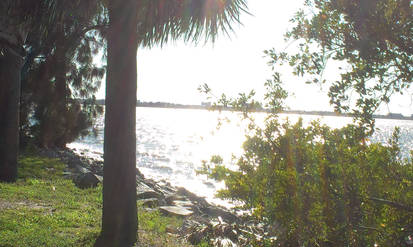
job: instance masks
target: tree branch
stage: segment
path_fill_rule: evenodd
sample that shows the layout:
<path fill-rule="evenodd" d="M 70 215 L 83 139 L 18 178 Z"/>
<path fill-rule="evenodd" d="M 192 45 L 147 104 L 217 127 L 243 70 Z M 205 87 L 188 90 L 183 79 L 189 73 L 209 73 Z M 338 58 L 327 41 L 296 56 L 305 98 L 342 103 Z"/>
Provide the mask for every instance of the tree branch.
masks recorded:
<path fill-rule="evenodd" d="M 400 204 L 400 203 L 384 199 L 373 197 L 368 197 L 367 199 L 375 202 L 385 204 L 395 208 L 401 209 L 409 212 L 413 212 L 413 208 L 407 205 Z"/>
<path fill-rule="evenodd" d="M 91 26 L 86 28 L 82 30 L 78 33 L 81 37 L 82 36 L 88 32 L 94 30 L 101 30 L 101 31 L 106 28 L 108 28 L 108 25 L 103 24 L 99 24 L 97 25 Z"/>
<path fill-rule="evenodd" d="M 365 226 L 360 225 L 356 227 L 359 227 L 357 228 L 368 230 L 372 230 L 376 231 L 381 232 L 381 230 L 377 228 Z"/>

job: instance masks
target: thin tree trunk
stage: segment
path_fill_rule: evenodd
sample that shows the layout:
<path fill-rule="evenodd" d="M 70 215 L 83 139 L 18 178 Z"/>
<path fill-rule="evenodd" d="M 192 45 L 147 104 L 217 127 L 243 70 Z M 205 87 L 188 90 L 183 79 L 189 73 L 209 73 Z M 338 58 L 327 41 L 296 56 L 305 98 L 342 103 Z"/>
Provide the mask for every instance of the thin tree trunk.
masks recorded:
<path fill-rule="evenodd" d="M 102 232 L 95 245 L 100 247 L 131 246 L 136 242 L 137 230 L 136 185 L 136 135 L 135 131 L 136 117 L 137 63 L 136 59 L 137 47 L 137 0 L 109 0 L 109 12 L 110 24 L 108 36 L 107 76 L 106 89 L 105 129 L 104 138 L 104 166 L 103 199 Z"/>
<path fill-rule="evenodd" d="M 20 89 L 21 85 L 20 74 L 23 63 L 23 58 L 9 48 L 5 48 L 0 51 L 3 54 L 0 54 L 0 181 L 7 182 L 14 182 L 17 178 L 17 161 L 19 146 L 19 111 Z"/>
<path fill-rule="evenodd" d="M 61 40 L 57 42 L 56 49 L 56 62 L 58 65 L 56 73 L 56 79 L 55 96 L 54 105 L 49 106 L 54 108 L 55 112 L 50 116 L 52 122 L 58 123 L 59 126 L 56 127 L 54 135 L 52 139 L 52 145 L 60 148 L 64 148 L 66 144 L 66 131 L 70 131 L 71 128 L 67 125 L 68 118 L 67 113 L 68 102 L 67 97 L 68 97 L 67 92 L 68 85 L 67 84 L 67 77 L 66 75 L 68 62 L 66 58 L 66 51 L 65 43 Z M 64 36 L 64 32 L 62 28 L 60 31 L 63 37 Z"/>

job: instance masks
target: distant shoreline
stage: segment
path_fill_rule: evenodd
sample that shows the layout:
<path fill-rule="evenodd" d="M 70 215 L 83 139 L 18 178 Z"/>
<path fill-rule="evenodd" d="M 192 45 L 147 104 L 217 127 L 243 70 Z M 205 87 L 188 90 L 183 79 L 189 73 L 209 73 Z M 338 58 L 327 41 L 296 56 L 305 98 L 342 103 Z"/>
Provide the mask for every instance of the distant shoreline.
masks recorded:
<path fill-rule="evenodd" d="M 211 104 L 207 103 L 200 105 L 190 105 L 178 104 L 162 102 L 143 102 L 137 101 L 137 107 L 160 108 L 183 109 L 206 110 L 211 110 Z M 351 114 L 346 114 L 338 113 L 330 111 L 314 111 L 292 110 L 286 110 L 281 113 L 284 114 L 309 115 L 323 116 L 346 117 L 352 117 Z M 413 115 L 409 117 L 410 116 L 404 116 L 399 113 L 390 113 L 387 115 L 373 115 L 373 118 L 378 119 L 406 120 L 413 120 Z M 265 109 L 256 109 L 252 112 L 269 112 L 269 110 Z M 229 107 L 222 107 L 218 110 L 229 111 L 233 110 Z M 97 104 L 101 105 L 105 104 L 104 100 L 96 100 Z"/>

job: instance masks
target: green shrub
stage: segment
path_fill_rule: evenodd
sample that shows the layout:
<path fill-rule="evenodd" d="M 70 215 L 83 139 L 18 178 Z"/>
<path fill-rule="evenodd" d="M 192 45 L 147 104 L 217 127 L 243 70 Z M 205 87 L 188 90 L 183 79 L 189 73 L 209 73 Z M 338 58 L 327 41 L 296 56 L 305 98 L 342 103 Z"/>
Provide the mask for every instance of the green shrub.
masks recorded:
<path fill-rule="evenodd" d="M 273 246 L 348 246 L 405 246 L 407 237 L 413 236 L 413 163 L 400 158 L 398 146 L 398 129 L 388 145 L 370 144 L 361 128 L 351 125 L 338 129 L 331 129 L 316 122 L 311 123 L 307 128 L 303 126 L 302 119 L 292 126 L 289 122 L 282 123 L 272 116 L 266 120 L 264 128 L 251 127 L 252 133 L 243 144 L 244 154 L 238 159 L 236 171 L 229 169 L 216 157 L 210 163 L 205 163 L 201 172 L 216 180 L 225 181 L 226 189 L 217 192 L 219 197 L 242 203 L 241 208 L 250 210 L 257 219 L 265 223 L 271 236 L 278 236 Z"/>

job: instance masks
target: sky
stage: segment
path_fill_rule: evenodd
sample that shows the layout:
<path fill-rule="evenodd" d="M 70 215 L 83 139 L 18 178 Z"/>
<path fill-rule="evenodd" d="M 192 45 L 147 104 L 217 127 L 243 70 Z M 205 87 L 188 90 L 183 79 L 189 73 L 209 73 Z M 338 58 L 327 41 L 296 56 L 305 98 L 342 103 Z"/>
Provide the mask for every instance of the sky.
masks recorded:
<path fill-rule="evenodd" d="M 247 4 L 250 14 L 242 14 L 240 18 L 242 25 L 234 25 L 234 33 L 219 36 L 215 43 L 200 44 L 186 43 L 182 41 L 175 41 L 161 47 L 155 47 L 150 49 L 140 48 L 137 55 L 138 69 L 137 96 L 140 101 L 159 101 L 186 104 L 199 104 L 206 99 L 196 89 L 206 82 L 217 96 L 223 93 L 235 97 L 238 93 L 256 90 L 258 100 L 264 93 L 264 82 L 272 76 L 271 68 L 266 63 L 270 60 L 264 56 L 264 51 L 273 48 L 280 51 L 287 47 L 283 35 L 292 24 L 288 22 L 294 14 L 303 4 L 303 0 L 280 1 L 272 0 L 249 0 Z M 285 86 L 290 94 L 287 104 L 290 109 L 299 110 L 332 110 L 327 95 L 327 88 L 321 88 L 316 85 L 306 85 L 303 80 L 292 76 L 286 71 L 284 75 Z M 391 107 L 384 107 L 387 111 L 411 113 L 410 98 L 408 99 L 400 99 Z M 104 98 L 104 85 L 99 92 L 96 98 Z M 329 71 L 329 75 L 338 76 L 334 71 Z"/>

